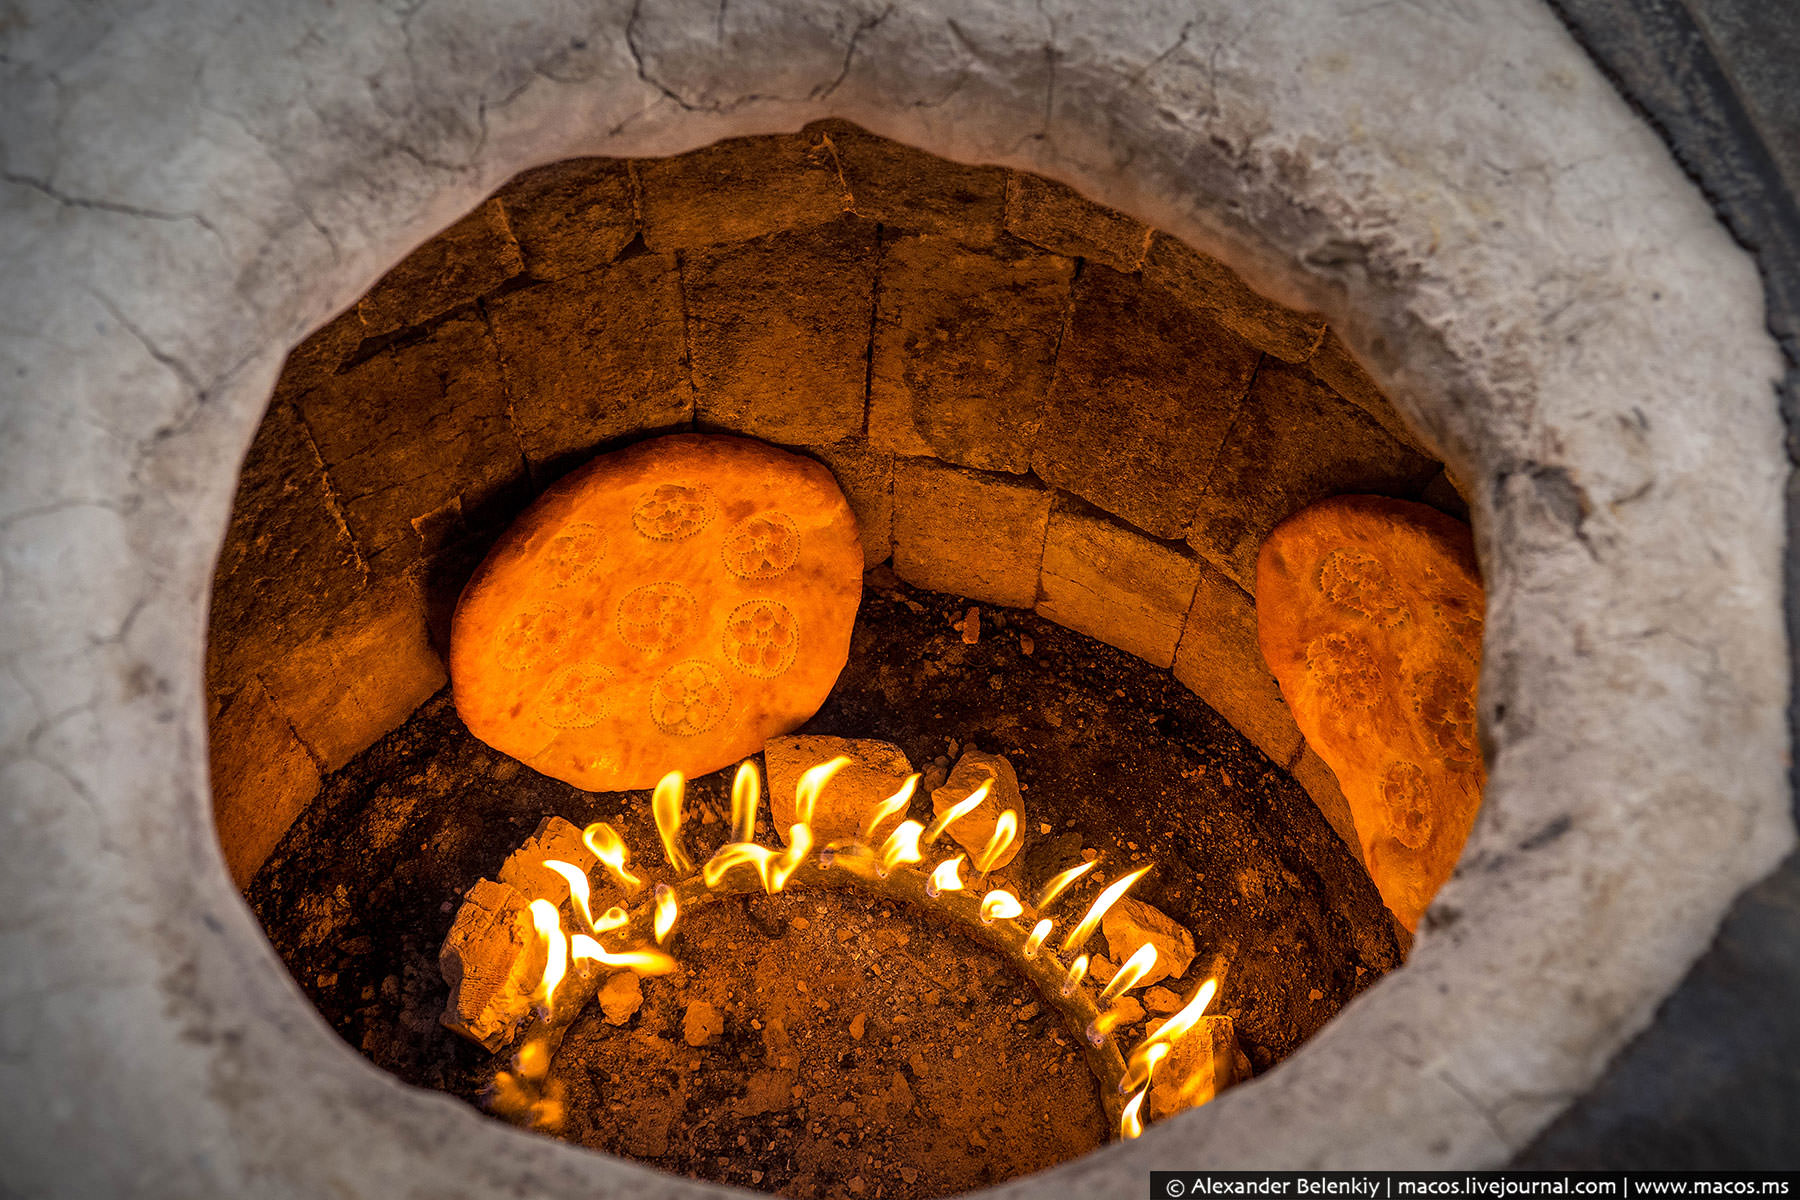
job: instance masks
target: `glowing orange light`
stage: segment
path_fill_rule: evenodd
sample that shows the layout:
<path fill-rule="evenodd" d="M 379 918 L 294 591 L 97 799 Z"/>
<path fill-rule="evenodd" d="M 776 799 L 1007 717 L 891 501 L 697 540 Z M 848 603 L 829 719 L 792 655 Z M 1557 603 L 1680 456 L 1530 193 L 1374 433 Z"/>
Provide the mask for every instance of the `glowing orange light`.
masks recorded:
<path fill-rule="evenodd" d="M 655 888 L 653 925 L 655 938 L 659 945 L 665 944 L 676 922 L 678 916 L 677 903 L 673 889 L 663 883 L 658 883 Z"/>
<path fill-rule="evenodd" d="M 888 838 L 880 851 L 881 871 L 884 875 L 903 863 L 917 863 L 923 858 L 920 849 L 920 835 L 923 828 L 917 821 L 908 820 L 901 823 Z"/>
<path fill-rule="evenodd" d="M 934 844 L 950 825 L 978 807 L 988 796 L 992 787 L 991 778 L 978 786 L 969 796 L 955 804 L 937 817 L 926 831 L 922 840 L 925 845 Z"/>
<path fill-rule="evenodd" d="M 813 838 L 809 823 L 796 823 L 789 829 L 789 844 L 786 850 L 774 861 L 765 877 L 765 887 L 769 894 L 780 893 L 788 879 L 804 862 L 813 845 Z"/>
<path fill-rule="evenodd" d="M 1107 887 L 1093 903 L 1080 922 L 1063 941 L 1062 948 L 1065 953 L 1078 949 L 1087 941 L 1105 914 L 1150 868 L 1144 867 L 1123 877 Z"/>
<path fill-rule="evenodd" d="M 751 843 L 738 842 L 724 845 L 702 868 L 702 878 L 709 889 L 717 888 L 726 875 L 735 867 L 748 866 L 755 870 L 761 879 L 766 891 L 777 890 L 770 887 L 772 874 L 778 859 L 777 853 L 769 848 Z"/>
<path fill-rule="evenodd" d="M 653 792 L 652 809 L 667 861 L 679 873 L 685 874 L 693 869 L 691 861 L 680 846 L 679 835 L 684 817 L 682 809 L 685 791 L 685 778 L 680 771 L 671 771 L 658 782 Z"/>
<path fill-rule="evenodd" d="M 546 900 L 538 899 L 530 902 L 529 909 L 535 930 L 546 946 L 546 964 L 537 992 L 542 1008 L 547 1011 L 552 1008 L 556 989 L 566 973 L 568 946 L 561 927 L 557 907 Z"/>
<path fill-rule="evenodd" d="M 816 765 L 802 773 L 796 785 L 795 822 L 811 827 L 818 796 L 833 777 L 845 767 L 852 764 L 848 757 L 840 755 L 822 764 Z"/>
<path fill-rule="evenodd" d="M 573 961 L 592 961 L 606 966 L 629 969 L 640 975 L 657 975 L 666 974 L 676 969 L 677 963 L 673 958 L 659 951 L 648 950 L 609 952 L 594 938 L 578 933 L 570 939 L 570 956 Z"/>
<path fill-rule="evenodd" d="M 982 850 L 974 860 L 977 871 L 981 874 L 986 875 L 1004 855 L 1016 839 L 1018 824 L 1018 814 L 1010 809 L 1002 812 L 996 822 L 995 830 Z"/>
<path fill-rule="evenodd" d="M 1141 1051 L 1154 1044 L 1165 1044 L 1179 1038 L 1190 1030 L 1199 1020 L 1215 996 L 1218 989 L 1218 979 L 1209 977 L 1201 986 L 1190 1001 L 1141 1043 L 1137 1050 Z"/>
<path fill-rule="evenodd" d="M 1047 909 L 1078 879 L 1099 864 L 1096 858 L 1076 865 L 1057 874 L 1048 882 L 1039 899 L 1037 906 L 1039 910 Z"/>
<path fill-rule="evenodd" d="M 576 912 L 584 928 L 592 931 L 595 926 L 590 907 L 590 896 L 588 880 L 584 872 L 571 864 L 558 860 L 544 860 L 543 865 L 561 875 L 567 882 Z"/>
<path fill-rule="evenodd" d="M 965 859 L 961 854 L 940 863 L 933 871 L 927 889 L 928 894 L 935 899 L 941 892 L 962 890 L 964 886 L 958 874 Z"/>
<path fill-rule="evenodd" d="M 921 778 L 917 773 L 908 776 L 896 792 L 875 806 L 871 811 L 862 831 L 862 841 L 872 843 L 878 830 L 889 818 L 905 811 L 909 806 Z"/>
<path fill-rule="evenodd" d="M 1101 993 L 1100 1003 L 1105 1005 L 1134 986 L 1156 966 L 1157 952 L 1153 944 L 1145 943 L 1127 959 Z"/>
<path fill-rule="evenodd" d="M 1119 1085 L 1120 1093 L 1147 1086 L 1157 1065 L 1172 1052 L 1168 1043 L 1147 1041 L 1134 1051 L 1127 1062 L 1127 1069 Z"/>
<path fill-rule="evenodd" d="M 1035 959 L 1053 928 L 1054 922 L 1047 918 L 1039 920 L 1034 926 L 1023 949 L 1025 959 Z"/>
<path fill-rule="evenodd" d="M 1143 1129 L 1141 1110 L 1148 1089 L 1137 1092 L 1126 1104 L 1121 1114 L 1121 1136 L 1126 1139 L 1134 1139 L 1142 1135 Z"/>
<path fill-rule="evenodd" d="M 986 924 L 998 919 L 1013 919 L 1023 914 L 1023 907 L 1017 898 L 1010 892 L 1003 889 L 995 889 L 984 896 L 980 906 L 980 919 Z"/>
<path fill-rule="evenodd" d="M 621 836 L 609 824 L 598 822 L 587 827 L 583 833 L 583 840 L 588 849 L 605 868 L 615 881 L 630 892 L 634 892 L 643 886 L 644 881 L 625 868 L 629 858 L 629 850 Z"/>
<path fill-rule="evenodd" d="M 1081 953 L 1069 966 L 1061 990 L 1061 995 L 1065 997 L 1072 995 L 1087 973 L 1089 962 L 1089 956 Z"/>
<path fill-rule="evenodd" d="M 741 844 L 754 842 L 756 819 L 760 802 L 760 778 L 755 764 L 748 760 L 740 765 L 734 777 L 732 792 L 732 841 Z"/>
<path fill-rule="evenodd" d="M 620 906 L 612 906 L 594 923 L 594 929 L 596 934 L 623 927 L 629 924 L 630 918 L 626 911 Z"/>

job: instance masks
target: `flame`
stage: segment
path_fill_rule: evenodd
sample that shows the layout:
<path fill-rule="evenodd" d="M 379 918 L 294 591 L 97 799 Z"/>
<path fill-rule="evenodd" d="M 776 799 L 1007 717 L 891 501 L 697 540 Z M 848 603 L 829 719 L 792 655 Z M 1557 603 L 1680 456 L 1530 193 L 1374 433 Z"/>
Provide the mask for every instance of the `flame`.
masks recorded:
<path fill-rule="evenodd" d="M 1100 1004 L 1108 1003 L 1134 986 L 1155 967 L 1158 955 L 1155 947 L 1147 942 L 1127 959 L 1101 993 Z"/>
<path fill-rule="evenodd" d="M 1143 1127 L 1140 1112 L 1147 1093 L 1146 1089 L 1140 1091 L 1129 1100 L 1122 1111 L 1120 1128 L 1122 1137 L 1126 1139 L 1134 1139 L 1142 1135 Z"/>
<path fill-rule="evenodd" d="M 607 910 L 593 926 L 595 934 L 606 932 L 628 925 L 630 920 L 628 913 L 621 906 L 613 906 Z"/>
<path fill-rule="evenodd" d="M 655 888 L 654 903 L 654 934 L 659 945 L 665 944 L 675 924 L 678 914 L 677 904 L 673 889 L 664 883 L 658 883 Z"/>
<path fill-rule="evenodd" d="M 985 923 L 991 923 L 997 919 L 1013 919 L 1023 914 L 1023 907 L 1015 895 L 1004 889 L 995 889 L 985 895 L 980 906 L 980 918 Z"/>
<path fill-rule="evenodd" d="M 921 778 L 917 773 L 908 776 L 896 792 L 875 806 L 871 811 L 862 831 L 862 841 L 872 843 L 879 828 L 889 818 L 907 810 Z"/>
<path fill-rule="evenodd" d="M 1052 929 L 1055 923 L 1047 918 L 1039 920 L 1033 928 L 1023 949 L 1025 959 L 1034 959 L 1037 955 Z"/>
<path fill-rule="evenodd" d="M 710 890 L 716 888 L 728 872 L 738 866 L 750 866 L 759 874 L 766 891 L 780 890 L 771 886 L 771 878 L 779 858 L 775 851 L 753 843 L 737 842 L 722 846 L 702 868 L 703 881 Z"/>
<path fill-rule="evenodd" d="M 754 841 L 756 819 L 760 801 L 760 777 L 754 762 L 747 760 L 739 766 L 734 778 L 732 792 L 732 842 L 746 845 Z"/>
<path fill-rule="evenodd" d="M 984 875 L 990 871 L 1016 840 L 1019 814 L 1010 809 L 1002 812 L 998 818 L 993 833 L 983 849 L 975 858 L 975 865 L 978 872 Z"/>
<path fill-rule="evenodd" d="M 568 946 L 560 924 L 560 917 L 556 906 L 547 900 L 537 899 L 530 902 L 529 909 L 536 932 L 545 941 L 547 956 L 543 974 L 536 993 L 541 996 L 541 1005 L 547 1011 L 553 1007 L 554 993 L 566 973 Z"/>
<path fill-rule="evenodd" d="M 1108 886 L 1092 904 L 1080 922 L 1063 941 L 1062 948 L 1065 953 L 1080 948 L 1091 935 L 1105 914 L 1151 867 L 1147 866 L 1125 876 Z"/>
<path fill-rule="evenodd" d="M 940 863 L 933 871 L 927 889 L 928 895 L 935 898 L 944 891 L 953 891 L 962 890 L 964 885 L 959 877 L 960 868 L 965 860 L 963 855 L 958 855 Z"/>
<path fill-rule="evenodd" d="M 881 872 L 883 876 L 902 863 L 917 863 L 923 858 L 920 849 L 920 835 L 923 828 L 917 821 L 909 820 L 902 822 L 886 840 L 880 851 Z"/>
<path fill-rule="evenodd" d="M 1072 995 L 1087 973 L 1089 962 L 1089 955 L 1081 954 L 1069 965 L 1061 991 L 1061 996 L 1066 997 Z"/>
<path fill-rule="evenodd" d="M 587 827 L 583 833 L 583 840 L 588 849 L 605 868 L 615 881 L 630 892 L 634 892 L 642 887 L 644 881 L 625 868 L 629 857 L 629 850 L 621 836 L 609 824 L 598 822 Z"/>
<path fill-rule="evenodd" d="M 576 911 L 586 929 L 594 931 L 595 923 L 591 914 L 589 884 L 586 874 L 571 864 L 558 860 L 544 860 L 543 865 L 559 874 L 567 881 Z"/>
<path fill-rule="evenodd" d="M 1098 865 L 1097 857 L 1060 872 L 1049 881 L 1039 899 L 1037 906 L 1039 910 L 1047 909 L 1079 878 Z"/>
<path fill-rule="evenodd" d="M 805 860 L 813 845 L 813 838 L 809 823 L 796 823 L 789 829 L 789 844 L 786 851 L 774 860 L 764 877 L 766 891 L 771 894 L 781 891 L 787 880 Z"/>
<path fill-rule="evenodd" d="M 1090 1024 L 1085 1032 L 1089 1043 L 1097 1047 L 1102 1044 L 1107 1036 L 1123 1021 L 1125 1014 L 1123 1009 L 1115 1007 L 1100 1015 Z"/>
<path fill-rule="evenodd" d="M 592 961 L 605 966 L 629 969 L 640 975 L 662 975 L 674 971 L 678 965 L 674 959 L 660 951 L 646 950 L 619 952 L 609 952 L 595 939 L 583 934 L 576 934 L 570 940 L 570 956 L 573 961 Z"/>
<path fill-rule="evenodd" d="M 927 845 L 934 844 L 947 828 L 951 824 L 971 812 L 987 799 L 993 784 L 990 778 L 977 787 L 968 797 L 958 802 L 935 819 L 923 836 L 923 843 Z"/>
<path fill-rule="evenodd" d="M 684 874 L 692 870 L 692 862 L 680 846 L 679 835 L 683 820 L 682 808 L 685 791 L 685 778 L 680 771 L 671 771 L 658 782 L 653 792 L 652 809 L 667 861 L 679 873 Z"/>
<path fill-rule="evenodd" d="M 1146 1040 L 1131 1055 L 1127 1061 L 1127 1069 L 1119 1084 L 1119 1091 L 1123 1093 L 1138 1088 L 1147 1086 L 1157 1064 L 1171 1053 L 1171 1047 L 1165 1042 Z"/>
<path fill-rule="evenodd" d="M 822 764 L 816 765 L 802 773 L 796 785 L 795 823 L 810 826 L 812 823 L 818 796 L 834 776 L 853 761 L 847 757 L 840 755 Z"/>
<path fill-rule="evenodd" d="M 1217 977 L 1207 979 L 1188 1003 L 1141 1043 L 1134 1056 L 1153 1044 L 1161 1044 L 1173 1041 L 1188 1032 L 1198 1021 L 1215 996 L 1218 989 Z"/>

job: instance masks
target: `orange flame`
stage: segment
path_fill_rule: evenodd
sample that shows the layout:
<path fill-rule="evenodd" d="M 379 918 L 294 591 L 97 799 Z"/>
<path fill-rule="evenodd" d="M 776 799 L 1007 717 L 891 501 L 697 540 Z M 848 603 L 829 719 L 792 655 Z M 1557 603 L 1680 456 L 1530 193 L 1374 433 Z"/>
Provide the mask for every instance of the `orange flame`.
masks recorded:
<path fill-rule="evenodd" d="M 609 824 L 598 822 L 587 827 L 583 833 L 583 842 L 618 884 L 632 893 L 641 888 L 644 881 L 625 868 L 629 857 L 629 849 L 620 835 Z"/>
<path fill-rule="evenodd" d="M 595 939 L 583 934 L 576 934 L 570 940 L 570 956 L 573 961 L 592 961 L 606 966 L 629 969 L 640 975 L 661 975 L 674 971 L 678 965 L 674 959 L 660 951 L 646 950 L 618 952 L 609 952 Z"/>
<path fill-rule="evenodd" d="M 1065 939 L 1062 945 L 1063 952 L 1079 949 L 1091 935 L 1105 914 L 1151 867 L 1147 866 L 1129 874 L 1114 882 L 1098 896 L 1080 922 Z"/>
<path fill-rule="evenodd" d="M 692 863 L 680 845 L 679 836 L 684 817 L 682 810 L 685 791 L 685 778 L 680 771 L 671 771 L 658 782 L 653 792 L 652 809 L 667 861 L 679 873 L 684 874 L 692 870 Z"/>
<path fill-rule="evenodd" d="M 805 860 L 813 845 L 813 838 L 809 823 L 796 823 L 789 829 L 789 844 L 785 852 L 776 859 L 765 876 L 765 887 L 769 894 L 780 892 L 784 887 L 786 882 Z"/>
<path fill-rule="evenodd" d="M 560 917 L 556 906 L 543 898 L 530 902 L 529 909 L 537 935 L 545 941 L 547 955 L 544 972 L 536 992 L 541 999 L 541 1007 L 547 1011 L 551 1009 L 556 989 L 566 973 L 568 946 L 560 924 Z"/>
<path fill-rule="evenodd" d="M 630 920 L 629 915 L 621 906 L 613 906 L 606 911 L 594 925 L 594 929 L 596 934 L 605 932 L 628 925 Z"/>
<path fill-rule="evenodd" d="M 1147 1086 L 1157 1064 L 1171 1053 L 1171 1047 L 1165 1042 L 1148 1040 L 1133 1051 L 1127 1062 L 1127 1069 L 1118 1087 L 1121 1093 Z"/>
<path fill-rule="evenodd" d="M 1133 1096 L 1123 1109 L 1121 1117 L 1121 1136 L 1126 1139 L 1134 1139 L 1141 1136 L 1144 1127 L 1140 1115 L 1142 1106 L 1147 1093 L 1146 1088 Z"/>
<path fill-rule="evenodd" d="M 759 774 L 753 761 L 747 760 L 739 766 L 734 778 L 732 792 L 732 841 L 741 844 L 753 842 L 761 789 Z"/>
<path fill-rule="evenodd" d="M 677 920 L 678 913 L 674 890 L 664 883 L 658 883 L 655 888 L 654 903 L 654 934 L 658 945 L 665 944 Z"/>
<path fill-rule="evenodd" d="M 1188 1003 L 1145 1039 L 1134 1053 L 1134 1057 L 1154 1044 L 1164 1044 L 1173 1041 L 1188 1032 L 1198 1021 L 1212 1001 L 1218 989 L 1218 978 L 1208 978 Z"/>
<path fill-rule="evenodd" d="M 928 895 L 935 898 L 944 891 L 953 891 L 962 890 L 964 885 L 959 877 L 959 872 L 964 861 L 964 855 L 958 855 L 940 863 L 933 871 L 927 889 Z"/>
<path fill-rule="evenodd" d="M 908 820 L 901 823 L 887 839 L 880 852 L 880 871 L 884 875 L 903 863 L 916 863 L 921 861 L 920 838 L 922 827 L 917 821 Z"/>
<path fill-rule="evenodd" d="M 576 911 L 586 929 L 593 931 L 595 926 L 590 907 L 590 896 L 588 879 L 584 872 L 571 864 L 558 860 L 544 860 L 543 865 L 561 875 L 568 884 Z"/>
<path fill-rule="evenodd" d="M 748 866 L 754 869 L 761 879 L 766 891 L 779 890 L 771 887 L 771 878 L 778 859 L 777 852 L 753 843 L 737 842 L 722 846 L 702 868 L 703 881 L 709 889 L 717 888 L 722 879 L 735 867 Z"/>
<path fill-rule="evenodd" d="M 879 828 L 891 817 L 905 811 L 909 806 L 921 778 L 917 773 L 908 776 L 896 792 L 878 804 L 871 810 L 862 832 L 863 841 L 872 843 Z"/>
<path fill-rule="evenodd" d="M 978 872 L 984 875 L 988 873 L 1016 840 L 1018 824 L 1018 814 L 1010 809 L 1002 812 L 999 816 L 993 833 L 981 852 L 975 857 L 975 865 Z"/>
<path fill-rule="evenodd" d="M 1124 1009 L 1115 1007 L 1097 1017 L 1086 1030 L 1088 1041 L 1095 1046 L 1099 1046 L 1110 1033 L 1123 1021 L 1125 1014 Z"/>
<path fill-rule="evenodd" d="M 965 816 L 986 800 L 991 790 L 993 781 L 990 779 L 982 783 L 966 798 L 958 802 L 936 818 L 925 832 L 922 840 L 925 845 L 934 844 L 947 828 L 951 824 Z"/>
<path fill-rule="evenodd" d="M 1098 862 L 1097 857 L 1060 872 L 1049 881 L 1039 899 L 1037 906 L 1039 910 L 1047 909 L 1078 879 L 1096 866 Z"/>
<path fill-rule="evenodd" d="M 802 773 L 796 785 L 795 822 L 810 827 L 812 823 L 818 796 L 836 774 L 853 761 L 845 756 L 840 755 L 822 764 L 816 765 Z"/>
<path fill-rule="evenodd" d="M 985 923 L 991 923 L 997 919 L 1013 919 L 1023 914 L 1023 907 L 1015 895 L 1004 889 L 995 889 L 985 895 L 980 906 L 980 918 Z"/>
<path fill-rule="evenodd" d="M 1155 947 L 1147 942 L 1129 957 L 1102 991 L 1100 999 L 1101 1004 L 1108 1003 L 1134 986 L 1155 967 L 1158 955 Z"/>
<path fill-rule="evenodd" d="M 1069 965 L 1061 991 L 1061 995 L 1065 997 L 1072 995 L 1087 973 L 1089 962 L 1089 955 L 1081 954 Z"/>
<path fill-rule="evenodd" d="M 1047 918 L 1039 920 L 1033 928 L 1023 948 L 1024 957 L 1029 960 L 1035 958 L 1052 930 L 1054 922 Z"/>

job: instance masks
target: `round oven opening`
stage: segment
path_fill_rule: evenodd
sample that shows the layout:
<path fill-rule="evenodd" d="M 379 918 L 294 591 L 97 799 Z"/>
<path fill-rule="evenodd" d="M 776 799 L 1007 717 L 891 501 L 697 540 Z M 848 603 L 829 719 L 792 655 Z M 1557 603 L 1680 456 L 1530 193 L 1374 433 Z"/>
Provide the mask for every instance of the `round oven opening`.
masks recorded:
<path fill-rule="evenodd" d="M 1463 497 L 1322 318 L 1266 300 L 1221 262 L 1041 175 L 954 163 L 835 121 L 654 160 L 572 160 L 525 172 L 422 246 L 290 356 L 248 458 L 214 584 L 208 660 L 215 818 L 227 861 L 299 985 L 345 1039 L 381 1067 L 532 1127 L 693 1176 L 806 1196 L 860 1183 L 893 1195 L 941 1195 L 1039 1170 L 1196 1106 L 1288 1057 L 1341 1007 L 1395 968 L 1473 821 L 1484 776 L 1473 736 L 1482 603 Z M 749 766 L 770 805 L 748 830 L 786 853 L 799 773 L 846 751 L 854 764 L 823 807 L 913 794 L 914 846 L 890 842 L 893 824 L 820 846 L 793 888 L 700 911 L 671 939 L 635 880 L 713 900 L 694 880 L 737 834 L 730 769 L 700 773 L 660 821 L 648 784 L 623 792 L 550 757 L 493 750 L 465 728 L 475 674 L 448 688 L 452 617 L 477 565 L 521 539 L 508 528 L 543 493 L 567 494 L 591 459 L 730 443 L 746 437 L 825 466 L 854 518 L 863 607 L 829 696 L 796 713 Z M 634 517 L 575 526 L 604 562 L 556 568 L 553 611 L 593 603 L 619 614 L 557 643 L 616 692 L 587 715 L 640 702 L 616 686 L 626 658 L 706 653 L 687 587 L 651 582 L 689 605 L 664 641 L 611 637 L 643 590 L 630 549 L 646 532 Z M 636 967 L 577 971 L 553 994 L 583 931 L 638 953 Z M 997 813 L 943 829 L 933 822 L 984 780 Z M 594 857 L 614 837 L 633 845 L 641 876 Z M 582 752 L 655 736 L 629 721 Z M 529 908 L 546 897 L 568 928 L 551 935 Z M 615 900 L 645 928 L 594 923 Z M 986 846 L 1001 810 L 1013 821 L 1003 846 Z"/>

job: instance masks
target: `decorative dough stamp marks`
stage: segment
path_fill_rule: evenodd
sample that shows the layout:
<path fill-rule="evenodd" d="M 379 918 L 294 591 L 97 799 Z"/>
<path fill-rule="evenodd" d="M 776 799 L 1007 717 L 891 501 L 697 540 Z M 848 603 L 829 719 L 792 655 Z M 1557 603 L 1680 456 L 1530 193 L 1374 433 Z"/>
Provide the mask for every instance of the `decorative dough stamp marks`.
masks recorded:
<path fill-rule="evenodd" d="M 697 622 L 698 602 L 690 590 L 678 583 L 665 581 L 642 585 L 627 593 L 620 602 L 617 626 L 621 638 L 631 647 L 653 657 L 668 653 L 684 642 L 693 631 Z"/>
<path fill-rule="evenodd" d="M 733 694 L 718 668 L 703 660 L 687 660 L 671 667 L 656 680 L 651 690 L 650 715 L 656 727 L 665 733 L 677 736 L 694 736 L 707 732 L 722 719 L 731 706 Z"/>
<path fill-rule="evenodd" d="M 1385 803 L 1390 836 L 1409 849 L 1417 850 L 1423 847 L 1429 839 L 1431 832 L 1429 785 L 1425 772 L 1418 764 L 1397 759 L 1387 767 L 1380 784 L 1381 797 Z"/>
<path fill-rule="evenodd" d="M 545 723 L 558 729 L 579 729 L 595 725 L 607 715 L 609 686 L 615 673 L 601 664 L 588 662 L 567 664 L 553 675 L 539 698 L 539 707 Z"/>
<path fill-rule="evenodd" d="M 657 485 L 639 498 L 632 510 L 631 517 L 634 528 L 644 537 L 665 541 L 682 540 L 700 532 L 715 520 L 720 510 L 720 503 L 713 489 L 704 484 L 671 482 Z"/>
<path fill-rule="evenodd" d="M 1409 608 L 1387 568 L 1372 555 L 1360 550 L 1347 548 L 1335 551 L 1325 558 L 1319 569 L 1319 588 L 1327 599 L 1364 618 L 1380 629 L 1394 629 L 1410 616 Z"/>
<path fill-rule="evenodd" d="M 559 604 L 547 603 L 522 610 L 509 619 L 502 628 L 497 641 L 496 656 L 503 665 L 513 670 L 524 670 L 540 662 L 561 655 L 572 642 L 575 631 L 568 611 Z"/>
<path fill-rule="evenodd" d="M 759 599 L 745 602 L 733 610 L 726 620 L 723 635 L 723 648 L 726 659 L 735 668 L 754 678 L 771 679 L 783 673 L 793 663 L 799 643 L 798 620 L 789 606 L 773 600 Z"/>
<path fill-rule="evenodd" d="M 744 519 L 737 524 L 724 540 L 721 553 L 725 567 L 733 576 L 748 580 L 766 580 L 783 574 L 794 565 L 800 554 L 801 537 L 796 522 L 786 513 L 773 510 Z"/>
<path fill-rule="evenodd" d="M 1381 698 L 1382 673 L 1375 655 L 1365 639 L 1348 631 L 1332 631 L 1314 638 L 1305 648 L 1306 665 L 1332 702 L 1340 707 L 1364 709 L 1372 708 Z"/>
<path fill-rule="evenodd" d="M 609 543 L 606 535 L 591 523 L 577 522 L 567 526 L 552 539 L 544 555 L 543 568 L 545 575 L 558 587 L 565 587 L 592 573 L 605 561 Z"/>

